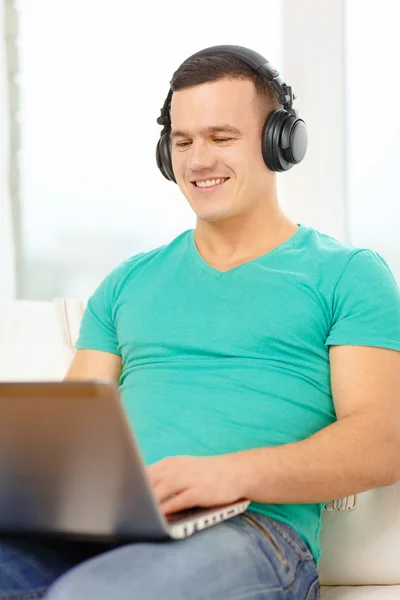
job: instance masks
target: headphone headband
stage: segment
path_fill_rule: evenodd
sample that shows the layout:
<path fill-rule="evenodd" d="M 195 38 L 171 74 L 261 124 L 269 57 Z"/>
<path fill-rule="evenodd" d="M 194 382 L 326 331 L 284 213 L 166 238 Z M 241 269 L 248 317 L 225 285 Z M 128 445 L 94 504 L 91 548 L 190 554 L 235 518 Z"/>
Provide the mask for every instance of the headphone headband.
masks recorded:
<path fill-rule="evenodd" d="M 210 56 L 223 53 L 231 55 L 247 65 L 254 71 L 272 84 L 278 95 L 278 100 L 286 111 L 296 117 L 298 116 L 297 112 L 292 107 L 295 97 L 290 86 L 283 82 L 277 69 L 273 68 L 269 61 L 265 59 L 262 55 L 250 49 L 241 46 L 233 45 L 217 45 L 198 51 L 190 56 L 183 62 L 181 66 L 190 60 L 194 58 L 205 56 Z M 170 89 L 161 111 L 161 116 L 156 120 L 159 125 L 168 126 L 170 121 L 169 114 L 173 91 Z"/>
<path fill-rule="evenodd" d="M 222 53 L 226 53 L 246 64 L 254 71 L 267 81 L 271 82 L 278 94 L 279 103 L 283 105 L 284 109 L 296 116 L 292 106 L 294 98 L 290 87 L 285 84 L 280 75 L 277 69 L 273 68 L 269 61 L 265 59 L 262 55 L 250 49 L 241 46 L 233 45 L 217 45 L 202 50 L 194 54 L 185 60 L 183 64 L 187 61 L 193 58 L 203 56 L 208 56 Z"/>

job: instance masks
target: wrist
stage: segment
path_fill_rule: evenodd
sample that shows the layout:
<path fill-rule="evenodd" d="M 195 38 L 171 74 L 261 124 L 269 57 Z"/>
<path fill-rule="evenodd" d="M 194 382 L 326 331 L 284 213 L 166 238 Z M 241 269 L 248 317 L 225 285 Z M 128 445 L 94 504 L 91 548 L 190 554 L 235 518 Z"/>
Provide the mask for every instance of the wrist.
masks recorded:
<path fill-rule="evenodd" d="M 240 497 L 253 500 L 255 496 L 255 491 L 258 487 L 257 482 L 257 449 L 240 451 L 231 455 L 233 463 L 233 471 L 235 475 L 235 486 Z"/>

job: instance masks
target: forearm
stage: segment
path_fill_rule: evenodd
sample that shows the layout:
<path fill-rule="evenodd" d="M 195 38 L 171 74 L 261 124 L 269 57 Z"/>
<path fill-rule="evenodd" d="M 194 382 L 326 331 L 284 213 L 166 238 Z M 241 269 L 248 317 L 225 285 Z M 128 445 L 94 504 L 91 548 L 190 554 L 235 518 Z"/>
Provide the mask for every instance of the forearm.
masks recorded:
<path fill-rule="evenodd" d="M 306 503 L 323 502 L 393 483 L 399 478 L 400 449 L 397 437 L 397 426 L 392 428 L 390 424 L 383 422 L 378 415 L 372 415 L 365 411 L 344 418 L 323 429 L 305 440 L 280 446 L 254 449 L 240 452 L 231 455 L 236 465 L 239 485 L 243 491 L 243 497 L 262 503 Z"/>

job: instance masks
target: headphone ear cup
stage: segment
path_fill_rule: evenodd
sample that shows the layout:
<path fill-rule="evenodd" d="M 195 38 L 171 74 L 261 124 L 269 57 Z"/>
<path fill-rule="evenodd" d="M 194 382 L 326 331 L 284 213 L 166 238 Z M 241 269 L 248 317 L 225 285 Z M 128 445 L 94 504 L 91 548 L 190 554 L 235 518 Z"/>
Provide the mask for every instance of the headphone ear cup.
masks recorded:
<path fill-rule="evenodd" d="M 287 111 L 280 109 L 272 111 L 268 117 L 263 129 L 262 140 L 262 152 L 264 161 L 269 169 L 273 171 L 282 171 L 286 170 L 281 163 L 279 149 L 280 141 L 280 137 L 284 121 L 288 115 Z"/>
<path fill-rule="evenodd" d="M 162 174 L 167 180 L 171 181 L 176 182 L 172 166 L 171 153 L 171 142 L 169 132 L 165 133 L 162 133 L 156 147 L 156 157 L 157 165 L 160 170 Z"/>
<path fill-rule="evenodd" d="M 306 153 L 307 148 L 308 138 L 306 126 L 303 120 L 294 116 L 281 108 L 272 112 L 269 116 L 264 126 L 262 137 L 262 154 L 267 167 L 274 171 L 281 172 L 286 171 L 302 161 Z"/>

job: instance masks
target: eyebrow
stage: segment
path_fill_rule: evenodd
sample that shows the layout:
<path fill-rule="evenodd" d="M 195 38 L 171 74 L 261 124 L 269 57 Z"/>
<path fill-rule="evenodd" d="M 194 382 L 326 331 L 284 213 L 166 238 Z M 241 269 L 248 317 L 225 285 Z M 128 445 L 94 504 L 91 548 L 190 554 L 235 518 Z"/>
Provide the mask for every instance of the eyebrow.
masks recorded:
<path fill-rule="evenodd" d="M 241 135 L 243 133 L 238 129 L 230 125 L 225 124 L 223 125 L 206 127 L 201 129 L 200 132 L 203 135 L 208 135 L 218 133 L 229 133 L 237 135 Z M 172 130 L 171 137 L 173 139 L 177 137 L 185 137 L 183 138 L 191 137 L 189 133 L 181 130 Z"/>

